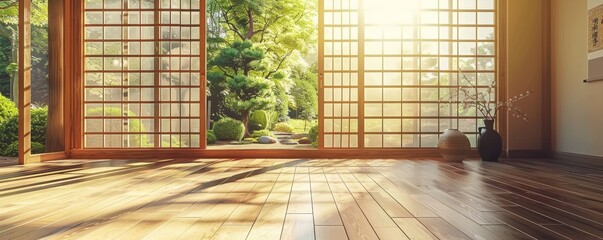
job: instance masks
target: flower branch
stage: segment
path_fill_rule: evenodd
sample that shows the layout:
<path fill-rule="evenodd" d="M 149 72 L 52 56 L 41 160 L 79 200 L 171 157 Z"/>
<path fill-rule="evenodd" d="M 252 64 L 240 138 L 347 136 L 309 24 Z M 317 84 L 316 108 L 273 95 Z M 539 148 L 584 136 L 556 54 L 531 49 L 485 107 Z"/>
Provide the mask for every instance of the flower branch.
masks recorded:
<path fill-rule="evenodd" d="M 494 95 L 495 82 L 493 80 L 488 86 L 486 92 L 480 91 L 478 86 L 468 79 L 464 72 L 459 70 L 461 78 L 468 83 L 468 86 L 461 86 L 455 91 L 448 93 L 445 97 L 451 105 L 456 99 L 460 104 L 458 109 L 465 110 L 475 107 L 486 119 L 495 119 L 501 111 L 507 111 L 514 117 L 516 117 L 526 121 L 528 120 L 528 114 L 523 113 L 522 109 L 515 105 L 516 103 L 530 96 L 533 92 L 527 91 L 511 98 L 506 101 L 495 102 Z"/>

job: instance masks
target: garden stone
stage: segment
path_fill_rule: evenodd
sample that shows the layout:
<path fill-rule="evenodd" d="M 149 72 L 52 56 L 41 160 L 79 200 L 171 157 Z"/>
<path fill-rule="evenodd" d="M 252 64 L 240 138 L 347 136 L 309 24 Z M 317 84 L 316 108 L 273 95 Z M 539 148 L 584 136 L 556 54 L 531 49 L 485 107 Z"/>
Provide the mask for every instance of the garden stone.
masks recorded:
<path fill-rule="evenodd" d="M 299 134 L 294 134 L 290 137 L 293 139 L 298 139 L 305 138 L 309 137 L 309 134 L 305 133 L 297 133 Z"/>
<path fill-rule="evenodd" d="M 301 144 L 311 144 L 312 142 L 307 138 L 302 138 L 298 140 L 298 143 Z"/>
<path fill-rule="evenodd" d="M 259 143 L 264 144 L 272 144 L 277 143 L 277 140 L 274 138 L 267 136 L 263 136 L 258 139 L 258 141 Z"/>

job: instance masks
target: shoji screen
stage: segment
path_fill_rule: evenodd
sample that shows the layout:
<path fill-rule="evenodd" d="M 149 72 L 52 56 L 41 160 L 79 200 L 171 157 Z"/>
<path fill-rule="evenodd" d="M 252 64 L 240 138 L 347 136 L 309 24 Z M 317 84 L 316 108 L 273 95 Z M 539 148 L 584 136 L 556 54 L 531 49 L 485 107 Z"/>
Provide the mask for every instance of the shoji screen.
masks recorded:
<path fill-rule="evenodd" d="M 359 97 L 361 80 L 359 49 L 360 42 L 359 29 L 359 5 L 357 0 L 327 0 L 323 2 L 324 10 L 322 14 L 324 26 L 321 30 L 322 41 L 323 69 L 322 74 L 323 116 L 324 140 L 320 144 L 327 148 L 356 148 L 361 144 L 359 136 L 359 109 L 360 101 Z"/>
<path fill-rule="evenodd" d="M 201 135 L 200 127 L 202 123 L 200 97 L 202 86 L 201 74 L 204 67 L 201 46 L 202 39 L 201 26 L 205 22 L 201 17 L 201 0 L 85 0 L 84 21 L 84 88 L 84 148 L 161 148 L 200 147 Z"/>
<path fill-rule="evenodd" d="M 342 144 L 344 139 L 338 140 L 339 136 L 348 136 L 348 132 L 358 133 L 358 143 L 349 147 L 380 148 L 415 148 L 436 147 L 439 134 L 448 128 L 457 128 L 466 133 L 474 146 L 481 117 L 476 109 L 458 110 L 458 99 L 448 100 L 447 96 L 461 86 L 477 85 L 477 91 L 486 92 L 491 82 L 496 82 L 496 0 L 489 0 L 325 0 L 321 14 L 324 34 L 321 34 L 321 51 L 324 55 L 323 73 L 324 115 L 325 148 L 348 147 Z M 468 81 L 462 78 L 464 73 Z M 351 124 L 346 125 L 348 118 Z"/>

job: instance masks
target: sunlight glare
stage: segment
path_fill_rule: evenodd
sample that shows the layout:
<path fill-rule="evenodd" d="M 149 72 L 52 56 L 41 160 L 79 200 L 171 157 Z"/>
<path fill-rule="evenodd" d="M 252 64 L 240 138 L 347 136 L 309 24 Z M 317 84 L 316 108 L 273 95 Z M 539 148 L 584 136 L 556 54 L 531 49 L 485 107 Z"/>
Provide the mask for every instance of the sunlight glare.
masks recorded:
<path fill-rule="evenodd" d="M 412 24 L 416 22 L 416 18 L 420 13 L 420 0 L 372 0 L 365 3 L 366 24 L 373 24 L 383 26 L 389 25 Z"/>

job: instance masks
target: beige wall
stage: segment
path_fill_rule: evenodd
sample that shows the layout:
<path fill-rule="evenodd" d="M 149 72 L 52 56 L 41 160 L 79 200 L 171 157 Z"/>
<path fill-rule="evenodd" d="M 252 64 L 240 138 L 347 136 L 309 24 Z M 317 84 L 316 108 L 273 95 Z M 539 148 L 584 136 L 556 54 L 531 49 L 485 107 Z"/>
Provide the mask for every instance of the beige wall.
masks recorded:
<path fill-rule="evenodd" d="M 529 117 L 528 122 L 509 116 L 506 141 L 510 150 L 542 150 L 543 146 L 542 140 L 543 122 L 542 99 L 543 69 L 545 65 L 543 59 L 543 13 L 544 9 L 543 0 L 507 0 L 507 69 L 507 98 L 512 97 L 528 90 L 535 94 L 518 104 Z"/>
<path fill-rule="evenodd" d="M 552 74 L 554 86 L 553 93 L 555 100 L 553 106 L 554 112 L 555 151 L 562 152 L 598 156 L 603 156 L 603 82 L 585 84 L 580 82 L 587 77 L 587 0 L 552 0 Z"/>

